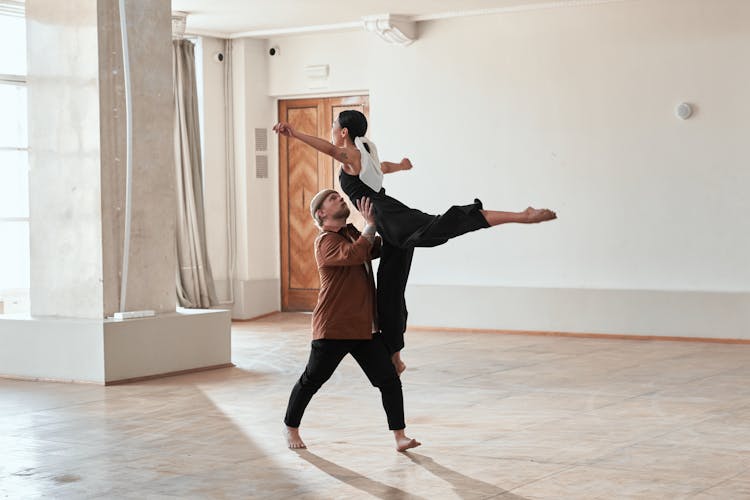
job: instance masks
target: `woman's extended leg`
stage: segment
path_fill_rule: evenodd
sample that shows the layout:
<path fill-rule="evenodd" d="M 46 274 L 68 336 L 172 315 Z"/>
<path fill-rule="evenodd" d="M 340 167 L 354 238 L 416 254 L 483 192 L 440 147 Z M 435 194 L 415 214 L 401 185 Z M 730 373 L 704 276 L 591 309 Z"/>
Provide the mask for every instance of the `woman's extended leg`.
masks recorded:
<path fill-rule="evenodd" d="M 529 207 L 522 212 L 511 212 L 499 211 L 481 210 L 481 212 L 490 226 L 494 226 L 506 223 L 522 223 L 529 224 L 538 223 L 555 219 L 557 214 L 553 211 L 548 209 L 537 209 Z"/>

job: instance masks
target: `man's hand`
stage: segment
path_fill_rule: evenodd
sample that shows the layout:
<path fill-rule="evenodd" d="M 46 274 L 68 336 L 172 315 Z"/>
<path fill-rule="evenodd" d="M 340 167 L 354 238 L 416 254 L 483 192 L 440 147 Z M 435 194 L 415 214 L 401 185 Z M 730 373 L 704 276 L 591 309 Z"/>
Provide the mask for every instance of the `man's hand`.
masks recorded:
<path fill-rule="evenodd" d="M 409 170 L 413 168 L 411 161 L 407 158 L 403 158 L 400 163 L 401 170 Z"/>
<path fill-rule="evenodd" d="M 361 197 L 357 202 L 357 208 L 365 220 L 368 225 L 375 225 L 375 219 L 373 207 L 370 199 L 366 197 Z"/>
<path fill-rule="evenodd" d="M 277 134 L 282 135 L 288 137 L 292 137 L 294 133 L 294 130 L 290 124 L 282 121 L 274 125 L 273 129 Z"/>

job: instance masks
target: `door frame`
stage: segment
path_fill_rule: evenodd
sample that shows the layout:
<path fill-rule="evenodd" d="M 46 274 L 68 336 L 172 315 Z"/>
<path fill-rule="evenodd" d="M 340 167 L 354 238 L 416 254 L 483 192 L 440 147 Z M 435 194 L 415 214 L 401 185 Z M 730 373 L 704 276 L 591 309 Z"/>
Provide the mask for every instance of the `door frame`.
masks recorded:
<path fill-rule="evenodd" d="M 310 295 L 314 290 L 316 299 L 318 289 L 290 289 L 290 259 L 294 256 L 290 255 L 289 196 L 288 145 L 288 138 L 279 135 L 278 141 L 279 181 L 279 218 L 280 252 L 280 307 L 282 311 L 311 311 L 315 304 L 310 301 Z M 318 128 L 318 137 L 327 137 L 333 118 L 332 107 L 362 104 L 365 114 L 369 117 L 369 93 L 364 93 L 284 99 L 278 98 L 277 103 L 277 116 L 280 121 L 286 119 L 288 108 L 309 106 L 317 101 L 319 121 Z M 327 180 L 320 188 L 334 188 L 336 171 L 333 159 L 328 157 L 322 153 L 317 153 L 317 160 L 318 178 Z"/>

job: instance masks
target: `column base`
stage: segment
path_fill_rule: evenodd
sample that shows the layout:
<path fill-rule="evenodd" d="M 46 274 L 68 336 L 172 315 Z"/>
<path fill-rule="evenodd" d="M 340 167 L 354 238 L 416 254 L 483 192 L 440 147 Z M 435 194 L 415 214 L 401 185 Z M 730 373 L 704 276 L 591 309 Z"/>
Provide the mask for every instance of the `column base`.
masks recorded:
<path fill-rule="evenodd" d="M 231 313 L 227 310 L 180 310 L 174 313 L 160 314 L 153 317 L 118 321 L 109 319 L 99 320 L 64 318 L 43 318 L 7 315 L 0 320 L 0 377 L 109 384 L 231 365 Z"/>

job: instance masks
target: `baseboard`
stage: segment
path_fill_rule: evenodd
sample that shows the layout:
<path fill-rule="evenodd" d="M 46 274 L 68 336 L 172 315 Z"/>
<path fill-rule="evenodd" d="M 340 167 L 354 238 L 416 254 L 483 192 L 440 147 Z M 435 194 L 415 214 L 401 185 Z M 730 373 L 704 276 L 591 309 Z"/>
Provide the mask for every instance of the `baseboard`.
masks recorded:
<path fill-rule="evenodd" d="M 586 289 L 416 285 L 411 285 L 406 289 L 410 328 L 426 328 L 473 329 L 500 332 L 545 332 L 540 334 L 596 335 L 621 335 L 631 338 L 656 339 L 714 339 L 718 341 L 750 340 L 750 292 L 710 292 Z"/>
<path fill-rule="evenodd" d="M 238 323 L 249 322 L 258 320 L 268 318 L 275 315 L 280 313 L 280 311 L 274 311 L 269 313 L 261 314 L 261 315 L 250 318 L 243 319 L 239 319 L 233 318 L 232 321 L 234 323 Z"/>
<path fill-rule="evenodd" d="M 464 328 L 435 327 L 427 326 L 409 326 L 408 331 L 472 333 L 509 335 L 540 336 L 548 336 L 578 338 L 588 338 L 610 340 L 655 341 L 694 342 L 699 342 L 733 344 L 750 344 L 750 339 L 713 338 L 707 337 L 684 337 L 628 334 L 612 334 L 590 333 L 535 331 L 507 330 Z"/>
<path fill-rule="evenodd" d="M 146 376 L 111 381 L 105 382 L 105 386 L 128 384 L 163 378 L 183 375 L 219 369 L 234 367 L 234 363 L 225 363 L 217 365 L 176 371 Z"/>

